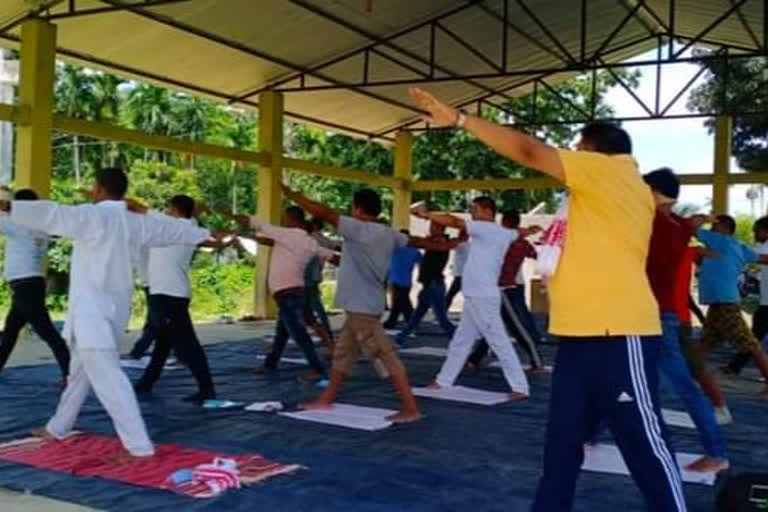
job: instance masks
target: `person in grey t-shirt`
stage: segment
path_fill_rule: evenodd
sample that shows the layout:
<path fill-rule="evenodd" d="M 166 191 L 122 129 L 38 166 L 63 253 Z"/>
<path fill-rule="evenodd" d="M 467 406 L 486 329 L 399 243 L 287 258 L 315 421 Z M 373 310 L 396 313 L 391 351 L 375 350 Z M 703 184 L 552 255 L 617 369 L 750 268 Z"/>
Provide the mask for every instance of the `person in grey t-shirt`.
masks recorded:
<path fill-rule="evenodd" d="M 352 217 L 344 216 L 324 205 L 309 199 L 283 185 L 283 194 L 314 216 L 336 226 L 344 241 L 337 281 L 336 306 L 346 311 L 346 319 L 333 354 L 333 365 L 329 387 L 317 399 L 301 406 L 306 409 L 323 409 L 331 407 L 342 382 L 358 359 L 361 351 L 370 359 L 383 365 L 391 377 L 394 386 L 401 399 L 400 411 L 387 419 L 393 422 L 411 422 L 421 418 L 406 372 L 380 322 L 380 317 L 385 309 L 386 277 L 392 252 L 399 247 L 410 245 L 422 248 L 454 248 L 455 242 L 431 242 L 425 239 L 406 236 L 377 221 L 381 210 L 381 200 L 378 193 L 370 189 L 361 189 L 354 194 L 352 205 Z"/>

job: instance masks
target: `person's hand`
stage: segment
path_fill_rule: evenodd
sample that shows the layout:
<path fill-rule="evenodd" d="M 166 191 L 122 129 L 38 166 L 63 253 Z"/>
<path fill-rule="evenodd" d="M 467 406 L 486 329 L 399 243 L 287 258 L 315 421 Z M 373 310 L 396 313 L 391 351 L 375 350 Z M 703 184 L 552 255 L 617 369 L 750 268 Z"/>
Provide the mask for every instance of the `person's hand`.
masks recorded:
<path fill-rule="evenodd" d="M 148 207 L 141 203 L 137 200 L 132 198 L 125 198 L 124 201 L 126 205 L 127 210 L 134 213 L 142 214 L 146 214 L 148 210 Z"/>
<path fill-rule="evenodd" d="M 423 200 L 411 206 L 411 213 L 415 216 L 421 218 L 427 218 L 429 212 L 426 204 Z"/>
<path fill-rule="evenodd" d="M 88 188 L 82 187 L 80 187 L 75 191 L 86 199 L 91 200 L 93 199 L 93 190 Z"/>
<path fill-rule="evenodd" d="M 526 228 L 525 227 L 526 236 L 531 236 L 542 232 L 543 230 L 542 226 L 537 225 L 533 225 Z"/>
<path fill-rule="evenodd" d="M 459 114 L 458 110 L 441 102 L 429 93 L 419 88 L 409 88 L 409 94 L 420 107 L 428 113 L 426 121 L 435 126 L 455 126 L 458 121 Z"/>
<path fill-rule="evenodd" d="M 457 240 L 461 243 L 465 242 L 465 241 L 469 240 L 469 236 L 466 230 L 460 230 L 459 233 Z"/>
<path fill-rule="evenodd" d="M 290 199 L 296 195 L 296 192 L 289 187 L 289 186 L 284 183 L 281 183 L 280 186 L 282 193 L 285 197 Z"/>

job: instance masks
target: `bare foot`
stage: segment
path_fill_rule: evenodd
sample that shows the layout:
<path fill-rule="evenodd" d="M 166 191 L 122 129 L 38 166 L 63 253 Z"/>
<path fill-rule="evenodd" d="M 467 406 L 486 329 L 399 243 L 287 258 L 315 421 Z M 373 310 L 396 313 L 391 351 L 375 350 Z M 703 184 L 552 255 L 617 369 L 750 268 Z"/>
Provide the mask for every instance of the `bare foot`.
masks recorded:
<path fill-rule="evenodd" d="M 30 435 L 34 437 L 39 438 L 46 440 L 52 440 L 56 438 L 48 431 L 46 427 L 38 427 L 30 431 Z"/>
<path fill-rule="evenodd" d="M 685 467 L 686 470 L 696 472 L 708 472 L 712 471 L 717 472 L 725 470 L 730 467 L 728 460 L 723 458 L 716 458 L 708 456 L 703 456 L 701 457 Z"/>
<path fill-rule="evenodd" d="M 517 392 L 513 392 L 508 395 L 509 401 L 514 402 L 526 400 L 529 398 L 529 395 L 527 394 Z"/>
<path fill-rule="evenodd" d="M 438 381 L 433 381 L 426 387 L 429 389 L 441 389 L 442 387 L 436 382 Z"/>
<path fill-rule="evenodd" d="M 408 423 L 417 421 L 421 419 L 422 417 L 421 413 L 417 410 L 415 411 L 401 411 L 395 414 L 391 415 L 385 418 L 393 423 Z"/>
<path fill-rule="evenodd" d="M 142 460 L 147 459 L 153 457 L 153 455 L 141 456 L 134 455 L 127 451 L 123 449 L 116 455 L 108 458 L 108 461 L 114 464 L 125 464 L 133 462 L 138 460 Z"/>
<path fill-rule="evenodd" d="M 334 403 L 319 399 L 313 400 L 315 401 L 304 403 L 300 403 L 298 407 L 305 410 L 326 410 L 331 408 Z"/>

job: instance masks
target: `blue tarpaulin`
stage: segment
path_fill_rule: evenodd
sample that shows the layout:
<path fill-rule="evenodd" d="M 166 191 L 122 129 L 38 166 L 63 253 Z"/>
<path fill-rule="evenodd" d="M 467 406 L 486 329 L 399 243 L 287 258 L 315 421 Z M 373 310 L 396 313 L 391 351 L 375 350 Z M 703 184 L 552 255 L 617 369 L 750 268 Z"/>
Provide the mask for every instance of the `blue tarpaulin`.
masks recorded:
<path fill-rule="evenodd" d="M 291 476 L 280 477 L 209 500 L 196 501 L 167 492 L 146 489 L 94 478 L 81 478 L 0 461 L 0 486 L 107 510 L 156 511 L 161 509 L 251 511 L 257 506 L 264 510 L 358 511 L 391 510 L 448 511 L 526 511 L 530 506 L 541 468 L 549 389 L 549 376 L 531 378 L 532 394 L 530 401 L 487 407 L 424 399 L 419 403 L 427 418 L 415 424 L 394 426 L 382 431 L 367 432 L 307 422 L 274 415 L 241 411 L 206 411 L 179 400 L 195 390 L 194 378 L 185 370 L 165 371 L 151 398 L 140 401 L 152 438 L 159 443 L 170 443 L 234 453 L 255 452 L 277 461 L 307 465 L 311 469 Z M 265 378 L 253 375 L 257 353 L 263 353 L 268 338 L 206 346 L 219 397 L 244 402 L 281 400 L 291 406 L 316 395 L 319 390 L 296 379 L 304 367 L 285 364 L 277 376 Z M 0 375 L 0 443 L 25 436 L 29 429 L 43 424 L 53 412 L 57 402 L 58 368 L 50 364 L 9 369 Z M 728 400 L 737 423 L 725 428 L 733 467 L 739 471 L 766 471 L 767 464 L 765 404 L 756 397 L 730 396 Z M 643 510 L 642 499 L 630 477 L 582 472 L 579 481 L 575 511 L 596 512 Z M 378 378 L 368 363 L 360 363 L 338 397 L 340 402 L 395 409 L 399 403 L 389 383 Z M 427 385 L 438 370 L 443 359 L 429 356 L 403 355 L 414 385 Z M 114 436 L 109 418 L 93 397 L 85 406 L 76 428 Z M 500 369 L 489 368 L 462 377 L 461 384 L 496 391 L 507 391 Z M 713 488 L 697 485 L 684 486 L 690 511 L 712 511 Z M 695 430 L 671 428 L 675 450 L 702 452 Z M 426 332 L 410 345 L 446 346 L 448 339 Z M 665 393 L 663 406 L 681 409 L 678 399 Z M 557 346 L 544 344 L 541 351 L 550 362 Z M 127 370 L 133 381 L 140 375 L 137 370 Z M 299 356 L 295 348 L 285 355 Z"/>

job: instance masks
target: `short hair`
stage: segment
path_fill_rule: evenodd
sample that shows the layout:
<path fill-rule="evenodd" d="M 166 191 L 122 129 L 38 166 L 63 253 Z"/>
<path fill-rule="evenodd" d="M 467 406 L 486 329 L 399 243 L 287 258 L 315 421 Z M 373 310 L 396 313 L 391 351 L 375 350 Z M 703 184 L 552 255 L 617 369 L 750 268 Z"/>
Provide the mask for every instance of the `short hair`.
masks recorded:
<path fill-rule="evenodd" d="M 717 222 L 725 225 L 728 230 L 730 234 L 734 234 L 736 230 L 736 223 L 733 217 L 724 214 L 716 216 L 716 220 Z"/>
<path fill-rule="evenodd" d="M 410 231 L 407 229 L 401 229 L 400 232 L 401 233 L 405 235 L 410 236 Z"/>
<path fill-rule="evenodd" d="M 632 145 L 630 137 L 625 130 L 614 124 L 603 122 L 593 122 L 586 125 L 582 128 L 581 133 L 582 140 L 590 144 L 596 152 L 607 154 L 632 154 Z"/>
<path fill-rule="evenodd" d="M 191 218 L 194 214 L 195 210 L 195 203 L 194 199 L 186 195 L 175 195 L 169 200 L 168 205 L 176 209 L 181 215 L 187 218 Z"/>
<path fill-rule="evenodd" d="M 473 203 L 483 208 L 488 209 L 492 212 L 495 217 L 497 210 L 495 201 L 489 196 L 479 196 L 474 199 Z"/>
<path fill-rule="evenodd" d="M 104 189 L 111 198 L 119 200 L 124 198 L 128 187 L 128 179 L 124 171 L 119 168 L 103 168 L 95 172 L 95 182 Z"/>
<path fill-rule="evenodd" d="M 285 209 L 285 215 L 289 217 L 299 224 L 305 224 L 305 213 L 303 209 L 297 206 L 290 206 Z"/>
<path fill-rule="evenodd" d="M 15 192 L 14 197 L 15 200 L 36 200 L 39 198 L 37 194 L 34 190 L 28 188 L 26 189 L 21 189 Z"/>
<path fill-rule="evenodd" d="M 380 195 L 374 190 L 368 188 L 364 188 L 355 192 L 353 198 L 353 206 L 357 207 L 364 211 L 368 215 L 375 217 L 378 217 L 382 210 L 382 205 Z"/>
<path fill-rule="evenodd" d="M 759 229 L 761 230 L 768 231 L 768 216 L 764 216 L 756 220 L 753 226 L 753 229 Z"/>
<path fill-rule="evenodd" d="M 509 210 L 504 212 L 502 218 L 502 222 L 506 222 L 510 224 L 513 229 L 519 227 L 521 219 L 520 214 L 517 210 Z"/>

